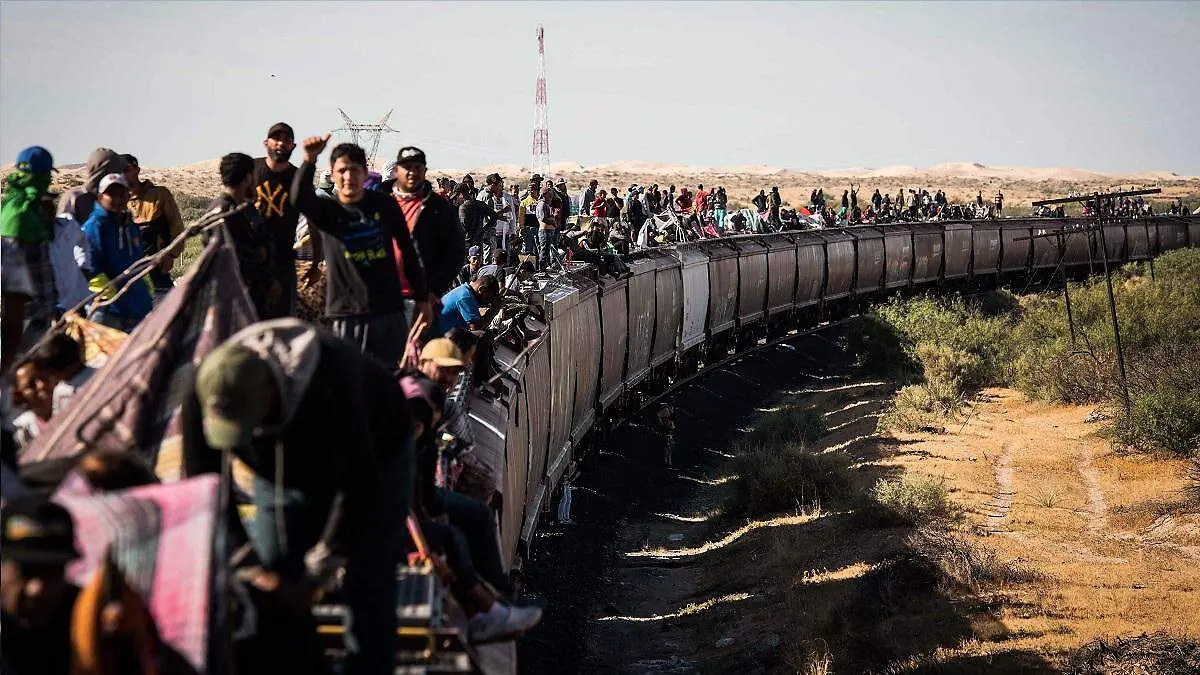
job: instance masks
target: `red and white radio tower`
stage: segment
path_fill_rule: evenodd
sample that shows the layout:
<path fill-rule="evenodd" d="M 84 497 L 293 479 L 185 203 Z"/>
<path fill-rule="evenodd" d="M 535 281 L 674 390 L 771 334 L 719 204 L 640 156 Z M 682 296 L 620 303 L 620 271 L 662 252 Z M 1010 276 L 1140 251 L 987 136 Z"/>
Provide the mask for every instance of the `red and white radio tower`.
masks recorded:
<path fill-rule="evenodd" d="M 547 107 L 547 94 L 544 49 L 544 29 L 540 24 L 537 29 L 538 54 L 537 65 L 537 75 L 535 101 L 535 127 L 533 132 L 532 149 L 532 171 L 540 174 L 544 177 L 548 177 L 550 161 L 549 156 L 549 131 Z"/>

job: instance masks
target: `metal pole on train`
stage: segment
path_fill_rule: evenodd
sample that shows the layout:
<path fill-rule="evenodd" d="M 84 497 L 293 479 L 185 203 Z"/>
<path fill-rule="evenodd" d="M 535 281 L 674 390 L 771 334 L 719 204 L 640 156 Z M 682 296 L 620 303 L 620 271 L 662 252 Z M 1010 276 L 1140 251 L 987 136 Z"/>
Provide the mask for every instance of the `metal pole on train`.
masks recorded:
<path fill-rule="evenodd" d="M 1127 383 L 1122 344 L 1119 329 L 1119 323 L 1116 308 L 1111 274 L 1107 259 L 1107 249 L 1104 231 L 1104 208 L 1106 204 L 1102 202 L 1098 192 L 1095 196 L 1097 210 L 1097 230 L 1099 235 L 1101 259 L 1106 282 L 1107 295 L 1114 337 L 1122 397 L 1125 413 L 1128 417 L 1131 407 Z"/>
<path fill-rule="evenodd" d="M 1060 231 L 1057 236 L 1060 253 L 1060 259 L 1059 263 L 1062 276 L 1065 305 L 1073 349 L 1076 345 L 1076 335 L 1069 289 L 1069 281 L 1067 277 L 1066 267 L 1064 263 L 1066 253 L 1065 248 L 1065 239 Z"/>

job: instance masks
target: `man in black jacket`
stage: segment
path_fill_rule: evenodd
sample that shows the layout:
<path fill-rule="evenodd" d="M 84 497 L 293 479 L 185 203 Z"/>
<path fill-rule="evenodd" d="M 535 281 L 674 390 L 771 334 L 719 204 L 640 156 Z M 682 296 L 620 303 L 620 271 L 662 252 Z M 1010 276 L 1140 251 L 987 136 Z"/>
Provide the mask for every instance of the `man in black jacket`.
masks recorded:
<path fill-rule="evenodd" d="M 411 492 L 413 469 L 409 407 L 390 371 L 359 353 L 353 346 L 298 319 L 286 318 L 252 324 L 209 353 L 197 368 L 193 385 L 186 390 L 181 412 L 184 468 L 187 476 L 223 472 L 223 453 L 232 453 L 253 472 L 253 500 L 257 510 L 249 535 L 263 567 L 289 586 L 301 585 L 306 577 L 306 556 L 330 550 L 345 554 L 347 560 L 344 590 L 353 621 L 348 622 L 349 674 L 390 674 L 393 669 L 396 629 L 396 566 L 403 558 L 405 525 Z M 306 638 L 289 649 L 289 653 L 313 653 Z M 305 637 L 315 640 L 311 622 Z M 246 537 L 234 526 L 233 537 Z"/>
<path fill-rule="evenodd" d="M 305 159 L 294 179 L 291 196 L 294 206 L 321 235 L 327 269 L 326 316 L 331 319 L 334 332 L 380 360 L 387 367 L 395 367 L 403 354 L 408 336 L 404 288 L 408 289 L 420 315 L 432 322 L 430 296 L 421 259 L 414 246 L 402 211 L 393 199 L 379 192 L 365 190 L 366 156 L 362 147 L 348 143 L 336 146 L 330 155 L 335 191 L 333 198 L 316 197 L 313 185 L 315 162 L 331 138 L 327 136 L 307 138 L 302 145 Z"/>
<path fill-rule="evenodd" d="M 401 149 L 398 155 L 395 177 L 381 183 L 381 190 L 391 194 L 404 213 L 407 225 L 422 260 L 431 297 L 439 298 L 454 287 L 454 278 L 465 263 L 467 250 L 464 233 L 456 210 L 447 199 L 437 193 L 426 179 L 427 166 L 425 152 L 410 146 Z"/>
<path fill-rule="evenodd" d="M 484 244 L 493 245 L 495 240 L 495 221 L 500 214 L 493 210 L 491 206 L 477 199 L 473 186 L 465 184 L 460 184 L 459 191 L 461 200 L 458 209 L 459 218 L 466 233 L 468 244 L 472 246 L 479 246 Z"/>

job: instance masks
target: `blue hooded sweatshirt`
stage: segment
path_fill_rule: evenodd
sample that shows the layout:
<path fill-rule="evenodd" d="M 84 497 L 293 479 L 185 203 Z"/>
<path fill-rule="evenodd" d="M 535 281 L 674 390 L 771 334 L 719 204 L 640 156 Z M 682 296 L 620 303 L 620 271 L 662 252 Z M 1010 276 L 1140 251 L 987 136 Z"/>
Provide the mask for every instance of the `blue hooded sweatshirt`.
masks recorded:
<path fill-rule="evenodd" d="M 82 229 L 95 275 L 104 275 L 111 281 L 144 256 L 139 230 L 127 213 L 116 214 L 108 212 L 97 202 Z M 153 306 L 148 280 L 142 279 L 143 283 L 136 284 L 114 303 L 103 310 L 110 315 L 126 319 L 140 320 L 150 313 Z"/>

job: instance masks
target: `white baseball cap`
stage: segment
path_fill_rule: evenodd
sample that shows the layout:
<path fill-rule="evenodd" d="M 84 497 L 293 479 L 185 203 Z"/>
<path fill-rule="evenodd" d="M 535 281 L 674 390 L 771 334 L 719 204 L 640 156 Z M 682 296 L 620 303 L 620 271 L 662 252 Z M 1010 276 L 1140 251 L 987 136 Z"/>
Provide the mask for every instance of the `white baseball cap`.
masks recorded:
<path fill-rule="evenodd" d="M 128 189 L 129 187 L 128 183 L 122 174 L 115 173 L 110 173 L 102 178 L 99 184 L 98 191 L 99 194 L 103 194 L 111 185 L 118 184 Z"/>

